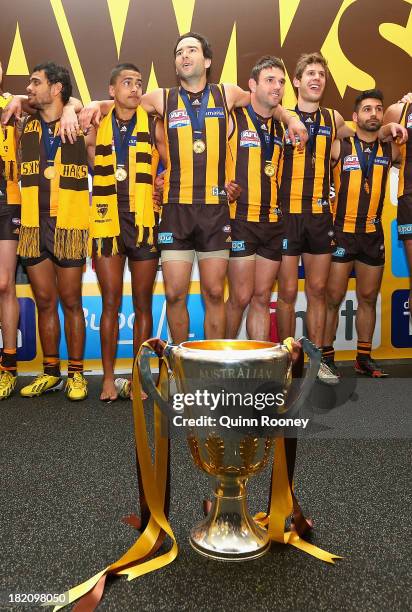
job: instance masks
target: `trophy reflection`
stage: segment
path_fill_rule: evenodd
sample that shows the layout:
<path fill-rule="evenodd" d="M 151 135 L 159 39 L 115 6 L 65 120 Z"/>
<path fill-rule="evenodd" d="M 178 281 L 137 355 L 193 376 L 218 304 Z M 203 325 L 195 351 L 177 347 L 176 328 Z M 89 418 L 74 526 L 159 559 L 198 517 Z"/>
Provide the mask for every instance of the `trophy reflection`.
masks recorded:
<path fill-rule="evenodd" d="M 289 397 L 292 361 L 290 350 L 285 345 L 249 340 L 212 340 L 185 342 L 177 346 L 166 346 L 163 355 L 183 403 L 183 411 L 174 407 L 173 396 L 166 401 L 157 391 L 150 370 L 150 350 L 142 346 L 138 360 L 143 388 L 156 403 L 171 416 L 181 415 L 180 419 L 187 427 L 187 438 L 192 457 L 196 465 L 215 479 L 213 499 L 209 513 L 201 522 L 191 529 L 190 542 L 194 549 L 207 557 L 221 560 L 238 561 L 256 558 L 266 553 L 271 544 L 267 531 L 256 523 L 248 510 L 246 486 L 248 479 L 263 470 L 268 463 L 276 434 L 275 429 L 261 426 L 261 414 L 253 408 L 248 411 L 228 403 L 227 397 L 261 397 L 264 389 L 264 397 L 284 397 L 283 405 L 264 406 L 264 414 L 275 417 L 294 414 L 308 397 L 319 368 L 320 352 L 304 337 L 301 341 L 304 350 L 309 357 L 309 366 L 299 388 L 293 390 L 293 398 Z M 213 403 L 201 404 L 200 397 L 214 398 Z"/>

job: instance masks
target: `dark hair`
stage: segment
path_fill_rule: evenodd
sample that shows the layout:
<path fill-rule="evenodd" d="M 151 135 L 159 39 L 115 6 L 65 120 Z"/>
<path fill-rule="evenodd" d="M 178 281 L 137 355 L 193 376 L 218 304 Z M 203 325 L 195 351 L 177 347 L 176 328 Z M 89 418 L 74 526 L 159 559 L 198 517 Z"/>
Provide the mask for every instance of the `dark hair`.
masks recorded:
<path fill-rule="evenodd" d="M 212 49 L 210 44 L 207 38 L 200 34 L 195 32 L 189 32 L 180 36 L 177 40 L 174 49 L 174 58 L 176 54 L 177 47 L 181 40 L 191 37 L 197 39 L 201 43 L 203 54 L 206 59 L 212 59 Z"/>
<path fill-rule="evenodd" d="M 33 72 L 44 71 L 48 81 L 51 84 L 61 83 L 62 89 L 60 93 L 63 104 L 66 104 L 69 100 L 72 94 L 72 85 L 69 73 L 67 69 L 52 62 L 46 62 L 37 65 L 33 68 Z"/>
<path fill-rule="evenodd" d="M 383 103 L 384 100 L 382 91 L 378 89 L 369 89 L 371 90 L 367 90 L 363 91 L 356 97 L 354 107 L 354 112 L 358 112 L 360 106 L 362 101 L 369 98 L 374 99 L 380 100 Z"/>
<path fill-rule="evenodd" d="M 115 84 L 118 77 L 122 71 L 126 70 L 133 71 L 139 73 L 141 73 L 140 72 L 139 68 L 135 65 L 131 63 L 118 63 L 112 70 L 110 76 L 110 82 L 109 80 L 110 85 L 114 85 Z"/>
<path fill-rule="evenodd" d="M 275 68 L 279 68 L 281 70 L 285 73 L 285 67 L 282 61 L 278 57 L 267 55 L 260 58 L 256 63 L 252 69 L 250 77 L 251 78 L 258 82 L 261 71 L 265 69 Z"/>
<path fill-rule="evenodd" d="M 319 52 L 314 52 L 312 53 L 305 53 L 300 56 L 297 62 L 294 75 L 294 78 L 300 80 L 304 71 L 308 65 L 313 64 L 319 64 L 323 66 L 325 72 L 326 80 L 329 76 L 329 72 L 328 65 L 326 58 Z"/>

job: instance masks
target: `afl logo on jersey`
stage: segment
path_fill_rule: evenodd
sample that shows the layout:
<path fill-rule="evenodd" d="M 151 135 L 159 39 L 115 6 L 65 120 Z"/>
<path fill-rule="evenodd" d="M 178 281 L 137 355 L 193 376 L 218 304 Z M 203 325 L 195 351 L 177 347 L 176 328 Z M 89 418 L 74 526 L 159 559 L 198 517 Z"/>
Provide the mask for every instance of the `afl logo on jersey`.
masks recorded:
<path fill-rule="evenodd" d="M 169 113 L 169 128 L 177 128 L 184 127 L 190 125 L 190 119 L 185 109 L 178 109 Z"/>
<path fill-rule="evenodd" d="M 240 137 L 240 146 L 243 147 L 260 147 L 261 145 L 260 139 L 258 135 L 255 131 L 249 130 L 245 130 L 241 132 Z"/>
<path fill-rule="evenodd" d="M 406 123 L 406 127 L 407 129 L 412 128 L 412 113 L 410 113 L 407 117 Z"/>
<path fill-rule="evenodd" d="M 358 158 L 356 155 L 349 155 L 344 158 L 343 163 L 343 171 L 345 171 L 360 170 L 360 166 Z"/>

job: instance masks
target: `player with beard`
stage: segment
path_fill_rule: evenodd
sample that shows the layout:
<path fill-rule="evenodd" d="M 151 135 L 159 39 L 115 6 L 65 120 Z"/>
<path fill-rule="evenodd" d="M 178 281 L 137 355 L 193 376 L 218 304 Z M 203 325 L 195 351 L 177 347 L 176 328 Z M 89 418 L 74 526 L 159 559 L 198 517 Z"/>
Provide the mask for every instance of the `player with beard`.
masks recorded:
<path fill-rule="evenodd" d="M 273 111 L 282 99 L 285 85 L 285 72 L 283 63 L 277 57 L 265 56 L 260 59 L 252 69 L 249 84 L 251 92 L 251 102 L 248 107 L 235 109 L 231 116 L 230 136 L 228 143 L 229 153 L 227 161 L 228 175 L 241 189 L 241 194 L 230 206 L 232 241 L 228 271 L 229 295 L 226 305 L 226 338 L 233 338 L 237 336 L 245 308 L 249 305 L 246 322 L 246 327 L 249 338 L 257 340 L 269 340 L 270 321 L 269 316 L 269 304 L 272 290 L 280 266 L 282 255 L 283 224 L 278 202 L 278 177 L 283 151 L 283 126 L 273 118 Z"/>
<path fill-rule="evenodd" d="M 356 124 L 356 134 L 352 137 L 334 141 L 332 147 L 333 171 L 336 195 L 333 207 L 335 247 L 327 287 L 327 311 L 323 357 L 328 367 L 339 381 L 339 373 L 335 364 L 333 343 L 337 327 L 339 307 L 346 293 L 350 274 L 354 268 L 356 275 L 356 291 L 358 303 L 355 322 L 358 340 L 355 367 L 356 372 L 372 377 L 388 376 L 371 357 L 372 339 L 376 321 L 376 303 L 381 285 L 385 260 L 384 235 L 381 220 L 390 165 L 400 163 L 400 149 L 394 142 L 383 142 L 391 137 L 392 126 L 387 126 L 381 131 L 383 116 L 383 95 L 378 89 L 362 91 L 356 99 L 352 121 Z"/>
<path fill-rule="evenodd" d="M 251 94 L 234 85 L 210 85 L 207 78 L 212 59 L 212 50 L 206 38 L 196 33 L 190 32 L 179 37 L 174 49 L 175 69 L 181 86 L 168 89 L 158 89 L 142 96 L 142 106 L 147 112 L 159 115 L 164 121 L 167 156 L 162 214 L 159 230 L 159 245 L 161 249 L 162 267 L 167 305 L 167 318 L 173 341 L 179 343 L 187 339 L 189 330 L 189 317 L 186 304 L 195 252 L 198 258 L 200 275 L 200 287 L 205 306 L 204 330 L 206 338 L 222 338 L 225 332 L 224 281 L 226 275 L 231 243 L 228 199 L 225 187 L 228 117 L 233 108 L 249 105 Z M 111 102 L 91 103 L 81 112 L 80 122 L 83 129 L 99 121 L 101 112 L 106 115 L 111 106 Z M 298 119 L 279 105 L 274 112 L 275 118 L 287 123 L 294 143 L 295 134 L 306 140 L 306 130 Z"/>
<path fill-rule="evenodd" d="M 32 397 L 63 388 L 59 358 L 60 324 L 57 304 L 61 302 L 65 320 L 65 332 L 68 350 L 68 378 L 64 389 L 69 400 L 81 400 L 87 398 L 87 382 L 83 375 L 83 357 L 85 333 L 85 323 L 82 305 L 82 274 L 87 252 L 89 220 L 89 199 L 86 149 L 83 136 L 79 136 L 74 144 L 67 142 L 62 144 L 57 134 L 64 105 L 68 102 L 72 88 L 69 73 L 66 69 L 51 62 L 36 65 L 32 73 L 27 89 L 30 105 L 38 111 L 25 122 L 21 138 L 21 175 L 22 213 L 18 252 L 22 256 L 34 295 L 38 313 L 39 333 L 42 347 L 44 372 L 19 392 L 23 397 Z"/>
<path fill-rule="evenodd" d="M 309 138 L 303 154 L 296 147 L 292 147 L 286 134 L 283 168 L 281 178 L 280 197 L 285 229 L 282 262 L 279 274 L 279 290 L 277 304 L 277 320 L 280 339 L 295 334 L 295 305 L 298 288 L 298 257 L 302 256 L 305 272 L 305 290 L 307 301 L 306 323 L 309 337 L 316 346 L 322 347 L 324 343 L 324 331 L 326 319 L 326 288 L 334 245 L 333 220 L 330 199 L 330 168 L 332 143 L 337 139 L 353 135 L 353 131 L 346 126 L 342 117 L 336 110 L 325 108 L 320 105 L 329 73 L 326 60 L 321 53 L 302 54 L 297 63 L 293 83 L 299 93 L 295 110 L 308 128 Z M 338 379 L 322 359 L 318 379 L 327 384 L 337 384 Z"/>

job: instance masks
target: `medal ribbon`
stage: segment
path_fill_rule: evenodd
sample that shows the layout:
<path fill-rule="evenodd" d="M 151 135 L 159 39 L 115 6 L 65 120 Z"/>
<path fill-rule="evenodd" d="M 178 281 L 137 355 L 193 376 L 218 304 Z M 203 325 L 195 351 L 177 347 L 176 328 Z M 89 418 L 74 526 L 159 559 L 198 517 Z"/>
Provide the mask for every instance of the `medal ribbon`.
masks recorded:
<path fill-rule="evenodd" d="M 123 140 L 121 134 L 114 112 L 112 114 L 112 124 L 114 143 L 115 150 L 116 156 L 116 162 L 117 166 L 124 167 L 126 163 L 126 158 L 128 150 L 130 137 L 136 125 L 137 118 L 135 113 L 129 123 Z"/>
<path fill-rule="evenodd" d="M 367 160 L 360 141 L 356 133 L 354 137 L 354 142 L 355 146 L 360 167 L 361 167 L 363 179 L 365 182 L 368 179 L 375 161 L 377 155 L 378 147 L 378 140 L 376 140 L 374 144 L 371 152 Z"/>
<path fill-rule="evenodd" d="M 316 138 L 318 134 L 320 126 L 321 118 L 321 113 L 319 108 L 316 113 L 315 120 L 314 124 L 310 124 L 310 128 L 308 131 L 308 140 L 307 145 L 309 149 L 311 156 L 313 156 L 315 152 L 316 144 Z M 299 117 L 302 122 L 306 125 L 305 119 L 302 110 L 301 112 L 296 104 L 295 110 Z"/>
<path fill-rule="evenodd" d="M 49 127 L 47 123 L 40 117 L 42 133 L 41 139 L 45 148 L 47 161 L 47 166 L 53 166 L 54 162 L 58 149 L 61 143 L 61 139 L 60 136 L 56 136 L 52 137 L 49 134 Z"/>
<path fill-rule="evenodd" d="M 198 113 L 195 112 L 189 98 L 187 91 L 180 87 L 180 95 L 182 99 L 190 119 L 193 131 L 194 140 L 198 139 L 202 137 L 210 92 L 210 88 L 208 84 L 202 93 L 201 104 Z"/>
<path fill-rule="evenodd" d="M 275 143 L 274 132 L 274 119 L 272 118 L 269 137 L 263 132 L 261 125 L 256 113 L 250 103 L 247 107 L 247 111 L 254 126 L 259 136 L 261 142 L 261 146 L 264 153 L 266 163 L 272 163 L 272 159 L 274 150 Z"/>

